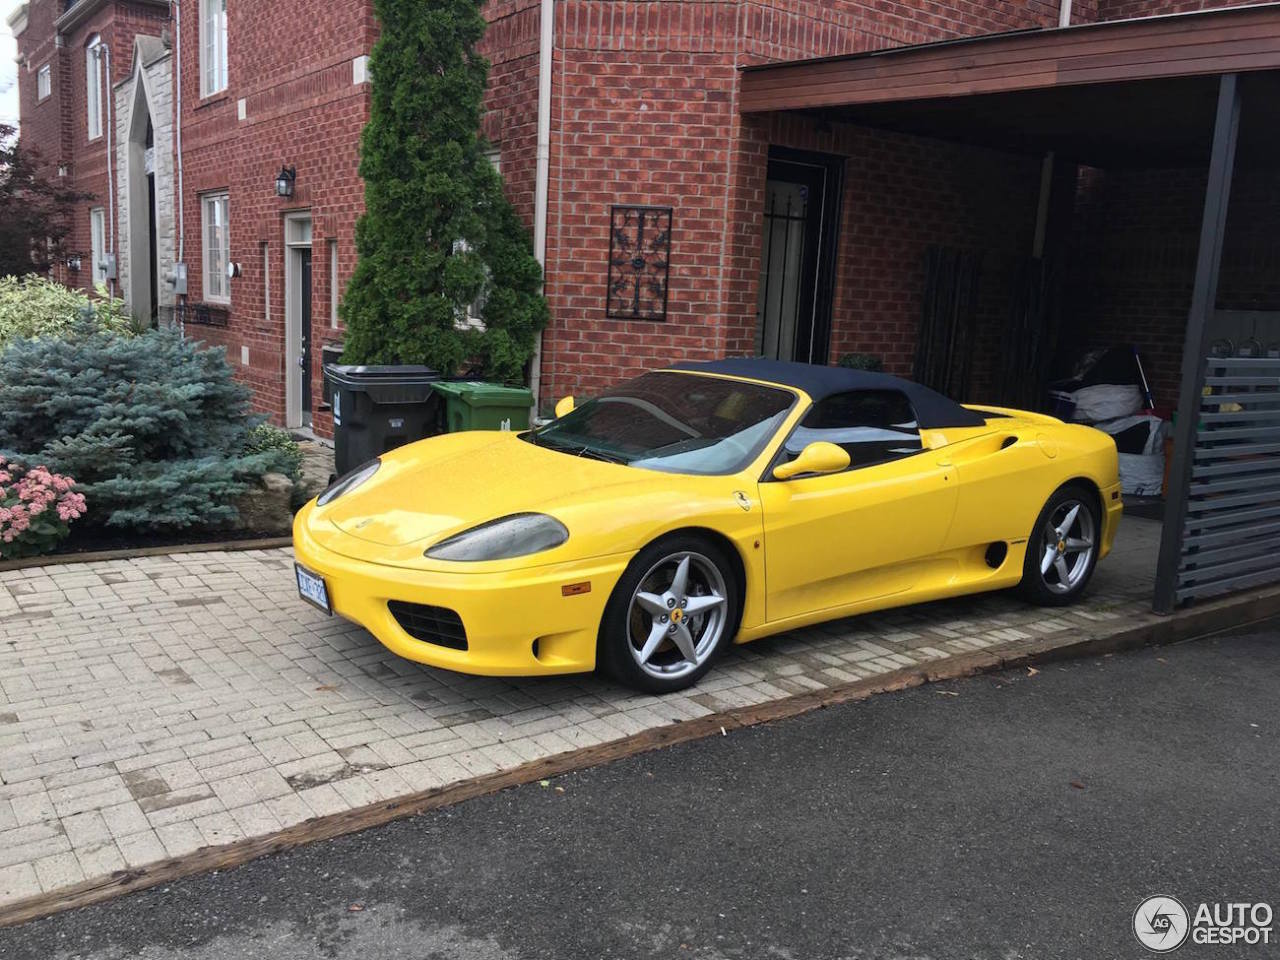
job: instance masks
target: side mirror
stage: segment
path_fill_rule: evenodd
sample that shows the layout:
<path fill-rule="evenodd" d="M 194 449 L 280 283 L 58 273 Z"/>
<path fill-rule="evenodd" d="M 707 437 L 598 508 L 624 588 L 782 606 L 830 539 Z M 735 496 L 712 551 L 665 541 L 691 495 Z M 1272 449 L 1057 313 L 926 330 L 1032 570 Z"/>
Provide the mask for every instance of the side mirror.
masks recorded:
<path fill-rule="evenodd" d="M 556 418 L 562 417 L 573 411 L 575 407 L 574 397 L 570 395 L 562 398 L 556 403 L 554 410 Z"/>
<path fill-rule="evenodd" d="M 773 470 L 774 479 L 784 480 L 803 474 L 827 474 L 839 472 L 848 468 L 850 464 L 850 456 L 844 449 L 833 443 L 825 441 L 818 441 L 806 445 L 797 458 L 787 463 L 781 464 Z"/>

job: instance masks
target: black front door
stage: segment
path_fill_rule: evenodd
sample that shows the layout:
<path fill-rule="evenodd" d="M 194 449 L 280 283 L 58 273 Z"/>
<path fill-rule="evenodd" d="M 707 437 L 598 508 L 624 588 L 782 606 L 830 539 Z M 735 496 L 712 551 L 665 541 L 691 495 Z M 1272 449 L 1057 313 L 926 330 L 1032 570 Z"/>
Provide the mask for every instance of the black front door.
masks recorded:
<path fill-rule="evenodd" d="M 311 370 L 312 292 L 312 253 L 310 249 L 301 249 L 299 254 L 300 306 L 300 341 L 301 353 L 299 361 L 301 372 L 301 407 L 303 414 L 303 422 L 305 426 L 311 425 L 312 401 Z"/>
<path fill-rule="evenodd" d="M 765 197 L 758 309 L 757 353 L 771 358 L 825 364 L 828 358 L 835 259 L 843 168 L 842 158 L 777 148 L 770 150 Z"/>
<path fill-rule="evenodd" d="M 147 206 L 148 214 L 148 241 L 150 254 L 148 259 L 150 304 L 149 321 L 152 327 L 157 326 L 159 274 L 157 236 L 155 175 L 154 168 L 154 129 L 148 115 L 145 142 L 145 163 L 148 192 Z"/>

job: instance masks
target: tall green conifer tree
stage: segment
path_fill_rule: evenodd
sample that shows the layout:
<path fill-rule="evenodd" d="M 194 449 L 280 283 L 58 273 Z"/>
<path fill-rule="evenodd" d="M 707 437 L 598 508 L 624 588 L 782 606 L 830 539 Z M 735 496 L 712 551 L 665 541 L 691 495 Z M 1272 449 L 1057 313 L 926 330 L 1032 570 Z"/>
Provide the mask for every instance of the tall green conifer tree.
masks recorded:
<path fill-rule="evenodd" d="M 344 361 L 360 363 L 424 363 L 450 375 L 476 362 L 488 377 L 510 382 L 523 379 L 538 331 L 547 323 L 547 306 L 541 294 L 541 269 L 533 256 L 529 235 L 502 192 L 501 177 L 485 156 L 480 124 L 489 63 L 475 51 L 485 29 L 480 0 L 374 0 L 382 33 L 371 54 L 372 103 L 370 120 L 363 133 L 360 173 L 365 182 L 366 212 L 357 225 L 358 264 L 341 305 L 346 329 Z M 465 322 L 469 306 L 483 319 L 483 329 Z"/>

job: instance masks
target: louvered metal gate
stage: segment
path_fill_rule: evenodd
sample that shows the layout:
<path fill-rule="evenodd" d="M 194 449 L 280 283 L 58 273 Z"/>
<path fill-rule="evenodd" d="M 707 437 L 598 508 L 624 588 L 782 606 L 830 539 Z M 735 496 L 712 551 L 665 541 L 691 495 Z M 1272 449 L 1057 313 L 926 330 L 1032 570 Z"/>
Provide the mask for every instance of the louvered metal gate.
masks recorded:
<path fill-rule="evenodd" d="M 1205 388 L 1200 399 L 1174 598 L 1176 604 L 1280 580 L 1280 358 L 1211 358 L 1206 361 Z"/>

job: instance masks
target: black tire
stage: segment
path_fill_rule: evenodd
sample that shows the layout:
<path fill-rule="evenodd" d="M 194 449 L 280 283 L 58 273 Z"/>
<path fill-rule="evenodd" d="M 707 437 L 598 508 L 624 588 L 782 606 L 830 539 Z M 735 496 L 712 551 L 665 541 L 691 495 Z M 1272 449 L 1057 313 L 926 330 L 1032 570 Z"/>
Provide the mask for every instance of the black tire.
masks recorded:
<path fill-rule="evenodd" d="M 1096 568 L 1102 530 L 1096 493 L 1089 487 L 1079 483 L 1069 483 L 1055 491 L 1042 509 L 1028 538 L 1026 555 L 1019 590 L 1024 598 L 1037 605 L 1054 607 L 1072 604 L 1083 594 Z M 1056 545 L 1049 538 L 1049 527 L 1053 521 L 1059 526 L 1070 517 L 1070 513 L 1076 506 L 1080 508 L 1070 526 L 1067 536 L 1058 535 Z M 1073 554 L 1068 552 L 1067 544 L 1079 544 L 1086 540 L 1090 541 L 1090 550 Z M 1060 571 L 1065 568 L 1069 574 L 1065 583 Z M 1056 552 L 1052 560 L 1048 555 L 1051 548 Z M 1077 569 L 1076 562 L 1083 562 L 1083 567 Z M 1050 565 L 1047 571 L 1042 569 L 1045 564 Z"/>
<path fill-rule="evenodd" d="M 737 633 L 742 609 L 741 590 L 732 560 L 724 548 L 710 538 L 690 533 L 677 533 L 659 539 L 645 547 L 634 557 L 616 586 L 606 606 L 600 627 L 597 644 L 597 666 L 625 686 L 651 694 L 666 694 L 688 688 L 706 674 Z M 640 654 L 633 642 L 635 617 L 649 617 L 646 612 L 633 608 L 633 599 L 646 577 L 659 586 L 670 565 L 679 566 L 672 558 L 679 555 L 690 555 L 698 559 L 691 566 L 689 594 L 696 600 L 720 596 L 718 588 L 722 586 L 724 602 L 720 616 L 718 634 L 700 654 L 695 668 L 685 669 L 683 665 L 694 663 L 680 658 L 674 643 L 664 639 L 648 670 L 637 661 Z M 692 614 L 688 621 L 696 642 L 713 623 L 709 618 L 705 623 Z M 677 671 L 673 676 L 654 675 L 666 665 L 656 662 L 661 657 L 673 661 L 668 668 Z M 711 584 L 715 576 L 702 576 L 703 560 L 718 572 L 719 583 Z M 650 616 L 644 629 L 656 627 L 655 618 Z M 692 596 L 700 588 L 707 592 Z M 702 617 L 714 617 L 709 612 Z"/>

